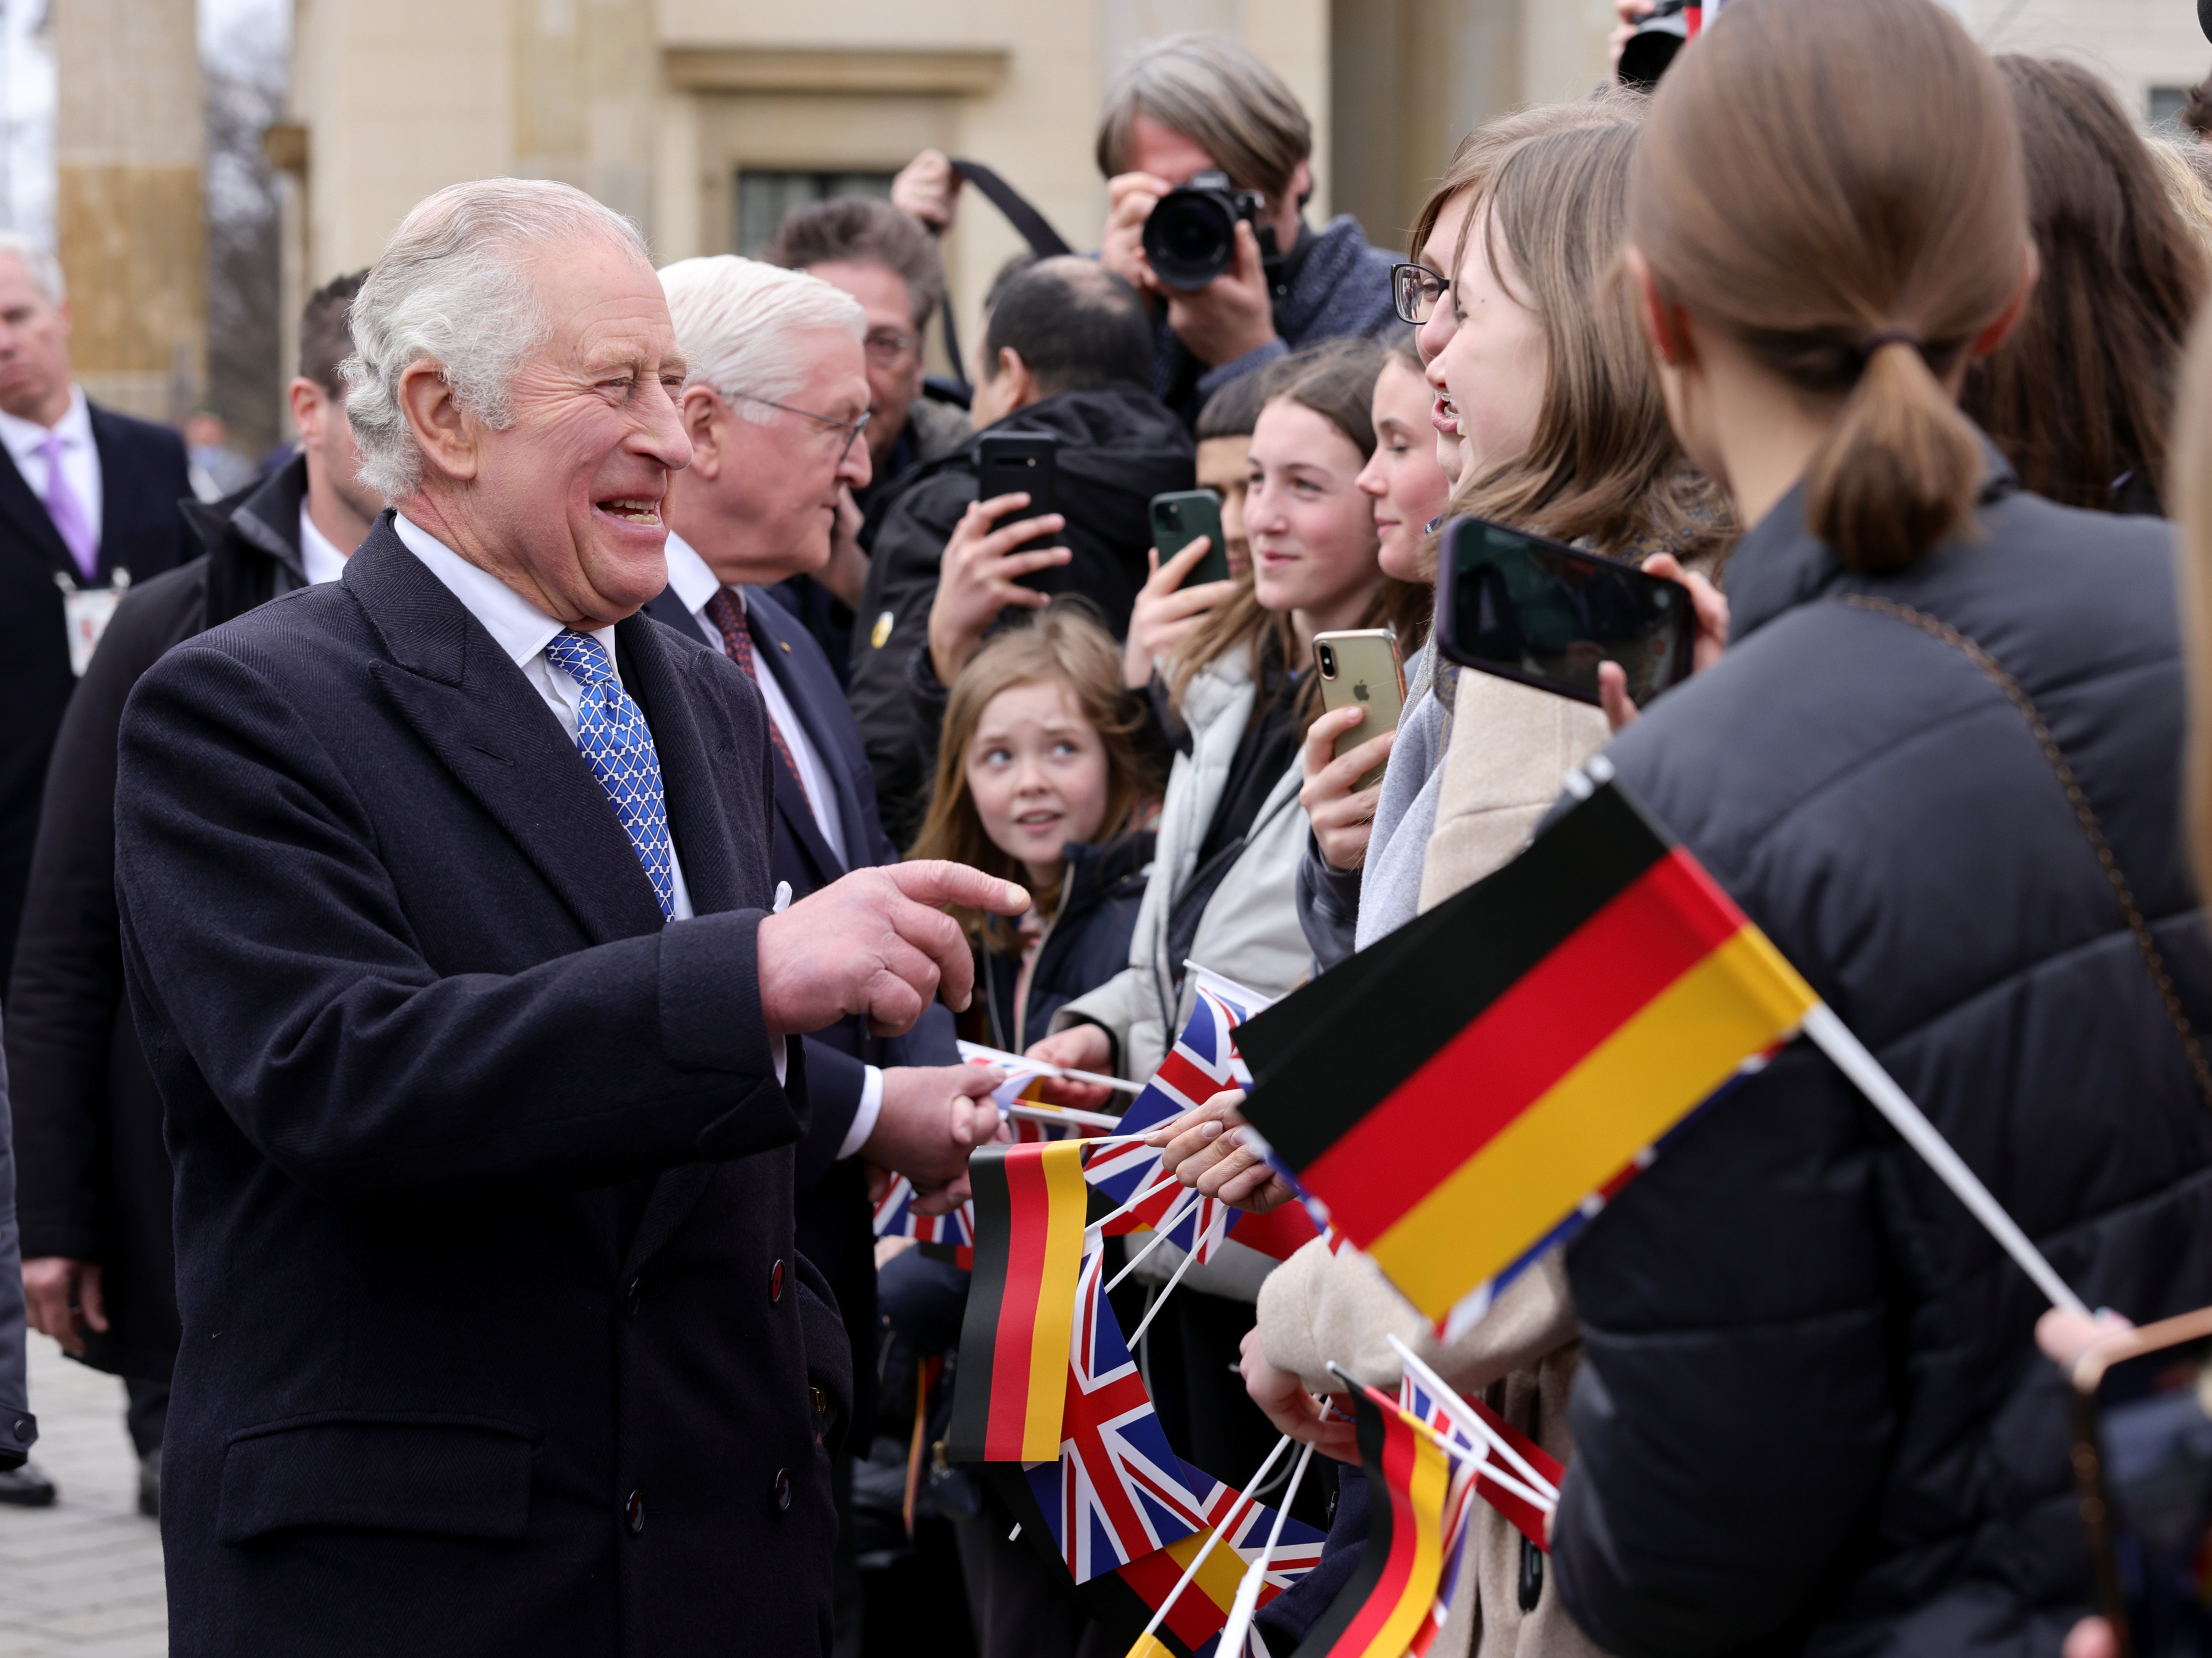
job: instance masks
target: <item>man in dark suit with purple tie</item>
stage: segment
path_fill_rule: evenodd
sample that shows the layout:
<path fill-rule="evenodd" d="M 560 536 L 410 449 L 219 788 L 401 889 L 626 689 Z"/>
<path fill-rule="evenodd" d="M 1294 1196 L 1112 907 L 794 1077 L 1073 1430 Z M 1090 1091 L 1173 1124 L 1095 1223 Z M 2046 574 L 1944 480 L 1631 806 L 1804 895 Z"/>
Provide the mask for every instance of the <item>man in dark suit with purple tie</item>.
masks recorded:
<path fill-rule="evenodd" d="M 392 503 L 337 581 L 294 592 L 177 647 L 138 682 L 121 731 L 116 854 L 127 981 L 175 1154 L 180 1343 L 164 1456 L 163 1526 L 173 1653 L 552 1655 L 823 1654 L 830 1644 L 831 1459 L 850 1414 L 851 1356 L 831 1291 L 793 1242 L 793 1147 L 807 1130 L 802 1034 L 857 1016 L 882 1035 L 909 1029 L 939 991 L 964 1006 L 972 966 L 946 902 L 1018 912 L 1022 890 L 949 863 L 858 871 L 780 910 L 769 859 L 775 754 L 760 690 L 725 653 L 636 613 L 665 583 L 665 491 L 691 456 L 674 398 L 689 376 L 635 228 L 568 185 L 498 179 L 450 186 L 410 213 L 355 300 L 348 409 L 367 483 Z"/>
<path fill-rule="evenodd" d="M 23 237 L 0 234 L 0 699 L 9 713 L 0 732 L 0 984 L 5 983 L 19 928 L 49 756 L 67 703 L 107 616 L 126 586 L 172 568 L 191 555 L 179 501 L 191 494 L 184 443 L 175 431 L 90 404 L 73 379 L 68 346 L 70 317 L 62 271 L 51 254 Z"/>

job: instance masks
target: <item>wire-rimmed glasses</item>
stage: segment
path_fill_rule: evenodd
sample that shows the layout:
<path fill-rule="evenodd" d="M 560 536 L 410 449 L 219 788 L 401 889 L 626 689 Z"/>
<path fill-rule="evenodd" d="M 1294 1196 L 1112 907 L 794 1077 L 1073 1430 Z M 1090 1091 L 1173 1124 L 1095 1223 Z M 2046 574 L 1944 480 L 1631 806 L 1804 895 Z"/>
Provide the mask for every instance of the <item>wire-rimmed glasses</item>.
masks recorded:
<path fill-rule="evenodd" d="M 744 392 L 726 392 L 722 394 L 726 398 L 742 398 L 781 411 L 793 413 L 847 432 L 846 440 L 839 452 L 839 465 L 842 465 L 855 441 L 860 438 L 872 417 L 872 411 L 866 411 L 855 421 L 842 420 L 833 416 L 787 404 Z"/>

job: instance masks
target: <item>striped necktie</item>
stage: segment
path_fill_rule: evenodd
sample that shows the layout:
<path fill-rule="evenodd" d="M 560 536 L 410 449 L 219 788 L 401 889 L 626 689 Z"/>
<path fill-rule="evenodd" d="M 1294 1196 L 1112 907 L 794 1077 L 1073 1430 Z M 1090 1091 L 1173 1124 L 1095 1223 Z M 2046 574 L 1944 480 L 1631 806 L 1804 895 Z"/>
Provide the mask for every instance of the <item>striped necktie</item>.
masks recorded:
<path fill-rule="evenodd" d="M 741 597 L 726 586 L 720 587 L 704 607 L 706 616 L 720 634 L 726 653 L 757 686 L 761 683 L 749 623 Z M 793 751 L 772 714 L 768 719 L 772 745 L 811 810 L 811 801 Z"/>

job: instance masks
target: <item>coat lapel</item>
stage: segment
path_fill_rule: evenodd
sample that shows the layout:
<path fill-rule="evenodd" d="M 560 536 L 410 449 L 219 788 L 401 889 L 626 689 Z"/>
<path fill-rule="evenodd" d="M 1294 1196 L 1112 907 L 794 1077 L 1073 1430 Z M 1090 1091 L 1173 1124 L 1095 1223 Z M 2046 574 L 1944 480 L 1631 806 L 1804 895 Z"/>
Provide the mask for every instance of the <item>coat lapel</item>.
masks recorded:
<path fill-rule="evenodd" d="M 513 840 L 566 904 L 594 944 L 640 935 L 664 925 L 655 892 L 599 784 L 537 690 L 470 612 L 399 540 L 386 513 L 348 563 L 343 580 L 375 625 L 392 660 L 373 665 L 370 671 L 423 742 Z"/>

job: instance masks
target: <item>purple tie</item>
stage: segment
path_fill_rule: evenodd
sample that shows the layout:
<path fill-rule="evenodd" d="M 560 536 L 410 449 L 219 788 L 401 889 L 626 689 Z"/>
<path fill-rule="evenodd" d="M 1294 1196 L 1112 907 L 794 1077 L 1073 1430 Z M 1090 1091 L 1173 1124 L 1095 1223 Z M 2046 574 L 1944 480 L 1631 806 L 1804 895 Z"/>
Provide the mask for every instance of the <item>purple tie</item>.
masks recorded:
<path fill-rule="evenodd" d="M 86 517 L 84 509 L 69 483 L 61 459 L 66 440 L 58 432 L 51 432 L 36 452 L 47 461 L 48 473 L 45 504 L 53 524 L 88 582 L 96 579 L 99 566 L 100 545 Z"/>

